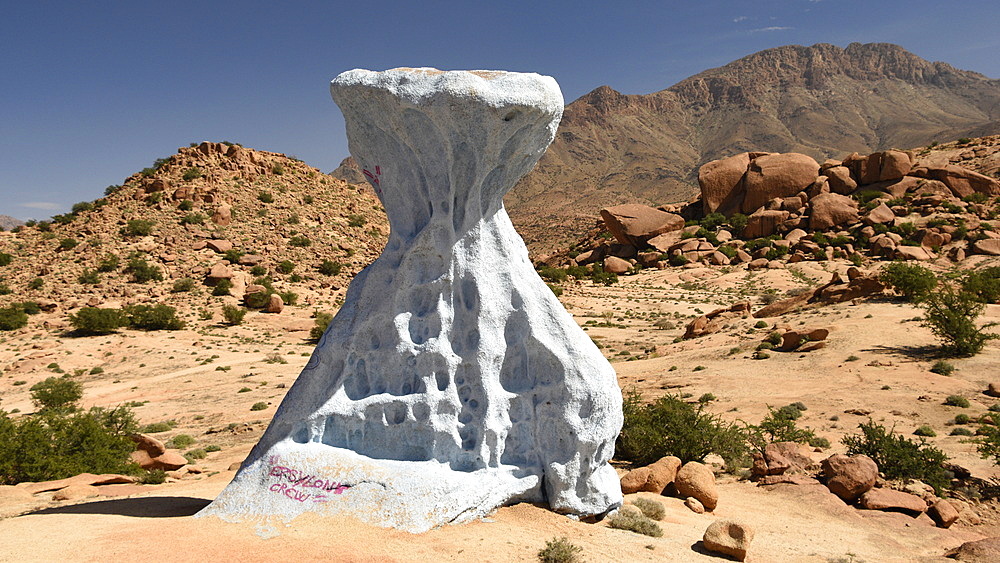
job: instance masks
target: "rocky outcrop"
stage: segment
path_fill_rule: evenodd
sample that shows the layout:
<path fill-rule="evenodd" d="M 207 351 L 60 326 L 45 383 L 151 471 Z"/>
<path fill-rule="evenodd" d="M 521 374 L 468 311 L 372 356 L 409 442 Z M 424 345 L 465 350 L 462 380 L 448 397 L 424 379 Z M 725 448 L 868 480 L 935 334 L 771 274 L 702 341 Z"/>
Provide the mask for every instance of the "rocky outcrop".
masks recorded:
<path fill-rule="evenodd" d="M 684 219 L 677 215 L 661 211 L 648 206 L 635 204 L 628 204 L 602 209 L 600 214 L 610 232 L 623 244 L 627 244 L 637 247 L 642 246 L 649 240 L 661 234 L 678 230 L 684 227 Z"/>

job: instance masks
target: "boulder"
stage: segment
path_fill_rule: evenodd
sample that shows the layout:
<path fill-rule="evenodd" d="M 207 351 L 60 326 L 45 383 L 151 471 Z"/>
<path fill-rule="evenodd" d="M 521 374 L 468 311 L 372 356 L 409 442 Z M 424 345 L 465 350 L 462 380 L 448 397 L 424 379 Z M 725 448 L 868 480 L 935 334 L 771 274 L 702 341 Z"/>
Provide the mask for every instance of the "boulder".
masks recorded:
<path fill-rule="evenodd" d="M 268 302 L 264 310 L 268 313 L 281 313 L 284 307 L 284 303 L 282 299 L 279 295 L 275 294 L 271 294 L 268 299 Z"/>
<path fill-rule="evenodd" d="M 674 485 L 680 497 L 693 497 L 700 501 L 707 511 L 711 511 L 715 509 L 718 503 L 718 491 L 716 486 L 715 477 L 711 469 L 705 465 L 692 461 L 683 465 L 677 473 Z"/>
<path fill-rule="evenodd" d="M 870 211 L 865 218 L 865 223 L 870 225 L 875 224 L 883 224 L 892 222 L 896 217 L 894 212 L 883 202 L 878 206 Z"/>
<path fill-rule="evenodd" d="M 899 512 L 903 512 L 916 517 L 927 510 L 927 504 L 921 497 L 912 494 L 885 488 L 873 488 L 862 495 L 859 501 L 859 506 L 864 509 Z"/>
<path fill-rule="evenodd" d="M 987 388 L 985 392 L 988 396 L 995 397 L 1000 397 L 1000 381 L 994 382 L 989 383 Z"/>
<path fill-rule="evenodd" d="M 177 470 L 187 464 L 186 458 L 182 455 L 176 452 L 169 451 L 157 456 L 151 456 L 148 452 L 141 450 L 136 450 L 130 455 L 131 460 L 137 464 L 142 468 L 148 470 L 161 469 L 167 471 Z"/>
<path fill-rule="evenodd" d="M 18 485 L 24 490 L 31 494 L 36 494 L 41 492 L 56 491 L 69 487 L 78 486 L 88 486 L 118 484 L 134 483 L 135 479 L 131 477 L 119 474 L 101 474 L 97 475 L 90 473 L 83 473 L 67 478 L 34 483 L 26 483 Z"/>
<path fill-rule="evenodd" d="M 900 245 L 895 247 L 894 259 L 903 260 L 928 261 L 933 259 L 933 257 L 925 248 L 917 246 Z"/>
<path fill-rule="evenodd" d="M 750 163 L 743 180 L 745 193 L 741 208 L 743 213 L 749 213 L 763 206 L 772 198 L 792 196 L 806 189 L 817 179 L 819 172 L 819 166 L 813 158 L 800 153 L 786 153 L 782 154 L 768 154 L 756 157 Z"/>
<path fill-rule="evenodd" d="M 747 223 L 744 229 L 743 238 L 747 240 L 771 235 L 775 233 L 777 226 L 787 219 L 790 214 L 788 211 L 778 210 L 768 210 L 761 208 L 750 214 L 747 219 Z"/>
<path fill-rule="evenodd" d="M 210 249 L 218 253 L 224 253 L 234 248 L 233 243 L 227 240 L 216 240 L 214 239 L 205 241 L 206 246 Z"/>
<path fill-rule="evenodd" d="M 222 204 L 216 208 L 211 218 L 214 224 L 221 226 L 227 226 L 231 224 L 233 220 L 232 215 L 232 209 L 230 205 L 226 204 Z"/>
<path fill-rule="evenodd" d="M 829 189 L 831 192 L 843 195 L 848 195 L 857 189 L 857 183 L 851 177 L 850 170 L 844 166 L 837 166 L 828 168 L 823 172 L 828 180 Z"/>
<path fill-rule="evenodd" d="M 603 262 L 603 269 L 607 272 L 618 274 L 623 274 L 629 271 L 632 266 L 628 261 L 614 256 L 607 256 Z"/>
<path fill-rule="evenodd" d="M 621 477 L 620 482 L 623 494 L 632 494 L 643 490 L 649 480 L 652 470 L 650 466 L 644 466 L 629 471 Z"/>
<path fill-rule="evenodd" d="M 613 235 L 623 244 L 630 244 L 636 247 L 644 246 L 647 241 L 661 234 L 682 229 L 685 222 L 683 218 L 678 215 L 661 211 L 649 206 L 638 204 L 626 204 L 603 209 L 600 212 L 606 226 Z"/>
<path fill-rule="evenodd" d="M 754 458 L 754 465 L 751 470 L 752 474 L 758 477 L 766 475 L 782 475 L 788 472 L 801 472 L 813 465 L 813 460 L 809 457 L 806 447 L 801 444 L 790 442 L 776 442 L 767 445 L 764 450 L 763 455 L 755 453 Z"/>
<path fill-rule="evenodd" d="M 667 487 L 675 482 L 676 476 L 681 465 L 681 460 L 674 456 L 665 456 L 648 466 L 651 469 L 650 474 L 644 486 L 641 490 L 651 492 L 658 494 L 662 494 Z"/>
<path fill-rule="evenodd" d="M 824 230 L 834 226 L 858 221 L 858 209 L 856 200 L 846 196 L 834 193 L 821 194 L 810 201 L 810 229 L 815 230 Z"/>
<path fill-rule="evenodd" d="M 207 275 L 208 281 L 212 283 L 217 282 L 223 279 L 231 279 L 233 276 L 233 272 L 231 268 L 223 264 L 220 263 L 213 266 L 209 271 Z"/>
<path fill-rule="evenodd" d="M 724 554 L 743 562 L 746 558 L 748 549 L 754 537 L 754 530 L 749 525 L 731 520 L 718 520 L 709 525 L 703 536 L 703 547 L 709 551 Z"/>
<path fill-rule="evenodd" d="M 849 504 L 854 502 L 873 487 L 878 477 L 878 467 L 872 459 L 864 455 L 847 456 L 840 454 L 836 454 L 822 461 L 821 468 L 827 488 L 834 494 Z"/>
<path fill-rule="evenodd" d="M 930 506 L 927 511 L 928 515 L 933 519 L 938 527 L 944 528 L 948 528 L 959 519 L 959 511 L 948 501 L 944 499 L 939 499 Z"/>
<path fill-rule="evenodd" d="M 980 254 L 994 256 L 1000 256 L 1000 239 L 991 239 L 978 240 L 972 243 L 971 248 L 971 252 L 974 254 Z"/>
<path fill-rule="evenodd" d="M 912 166 L 909 155 L 901 151 L 889 150 L 868 155 L 861 184 L 871 184 L 877 182 L 896 180 L 903 178 L 909 172 Z"/>
<path fill-rule="evenodd" d="M 685 506 L 689 508 L 693 512 L 697 514 L 702 514 L 705 512 L 705 508 L 700 501 L 693 497 L 687 497 L 684 502 Z"/>
<path fill-rule="evenodd" d="M 708 162 L 699 168 L 698 179 L 704 213 L 720 212 L 728 216 L 740 210 L 744 194 L 743 177 L 751 161 L 751 153 L 744 152 L 730 157 Z"/>
<path fill-rule="evenodd" d="M 100 491 L 97 487 L 90 485 L 72 485 L 55 492 L 52 496 L 52 501 L 64 501 L 79 500 L 100 495 Z"/>
<path fill-rule="evenodd" d="M 1000 537 L 992 537 L 979 540 L 966 542 L 958 547 L 948 552 L 946 556 L 958 561 L 969 563 L 994 563 L 1000 560 Z"/>
<path fill-rule="evenodd" d="M 974 193 L 983 193 L 993 195 L 1000 195 L 1000 181 L 956 165 L 946 165 L 942 167 L 916 167 L 910 173 L 911 175 L 939 181 L 945 184 L 955 197 L 965 197 Z"/>
<path fill-rule="evenodd" d="M 154 437 L 139 433 L 130 435 L 130 437 L 136 444 L 137 449 L 145 451 L 154 456 L 160 455 L 166 452 L 166 448 L 164 443 Z"/>

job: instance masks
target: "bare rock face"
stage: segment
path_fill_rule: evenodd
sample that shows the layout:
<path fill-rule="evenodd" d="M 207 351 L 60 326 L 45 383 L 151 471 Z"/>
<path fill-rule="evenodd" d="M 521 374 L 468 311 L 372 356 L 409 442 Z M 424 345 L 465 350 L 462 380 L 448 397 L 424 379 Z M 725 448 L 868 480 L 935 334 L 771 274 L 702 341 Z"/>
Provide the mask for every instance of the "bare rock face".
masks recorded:
<path fill-rule="evenodd" d="M 917 167 L 909 173 L 914 176 L 940 181 L 946 185 L 956 197 L 965 197 L 974 193 L 983 193 L 993 195 L 1000 194 L 1000 181 L 956 165 L 948 165 L 941 167 Z"/>
<path fill-rule="evenodd" d="M 534 165 L 554 136 L 564 102 L 552 77 L 494 71 L 443 71 L 421 68 L 375 72 L 352 69 L 331 82 L 332 96 L 344 113 L 351 152 L 386 209 L 392 231 L 382 255 L 353 279 L 343 304 L 266 431 L 228 487 L 200 514 L 232 519 L 279 516 L 289 519 L 303 512 L 347 513 L 371 523 L 415 532 L 483 516 L 502 504 L 521 501 L 546 502 L 556 512 L 599 516 L 622 505 L 618 475 L 609 464 L 622 423 L 622 399 L 613 368 L 538 277 L 502 203 L 502 196 Z"/>
<path fill-rule="evenodd" d="M 874 486 L 878 476 L 878 468 L 874 461 L 866 455 L 847 456 L 840 454 L 835 454 L 822 462 L 821 467 L 826 480 L 826 485 L 830 491 L 849 504 L 855 501 Z"/>
<path fill-rule="evenodd" d="M 733 557 L 740 561 L 745 561 L 748 548 L 754 537 L 754 530 L 749 525 L 730 520 L 716 520 L 706 530 L 703 537 L 703 545 L 707 550 Z"/>
<path fill-rule="evenodd" d="M 834 226 L 853 222 L 858 220 L 858 211 L 857 202 L 849 197 L 833 193 L 819 194 L 810 201 L 811 214 L 810 219 L 810 228 L 815 231 L 822 231 Z"/>
<path fill-rule="evenodd" d="M 927 509 L 929 515 L 935 522 L 938 527 L 944 528 L 948 528 L 958 520 L 960 515 L 959 512 L 951 503 L 944 499 L 939 499 Z"/>
<path fill-rule="evenodd" d="M 813 158 L 799 153 L 764 154 L 752 160 L 743 181 L 745 196 L 741 207 L 744 213 L 751 213 L 773 198 L 790 196 L 806 189 L 816 180 L 820 167 Z"/>
<path fill-rule="evenodd" d="M 600 213 L 609 231 L 623 244 L 635 246 L 643 246 L 648 240 L 664 233 L 683 229 L 685 221 L 678 215 L 661 211 L 649 206 L 638 204 L 626 204 L 613 207 L 602 209 Z"/>
<path fill-rule="evenodd" d="M 851 176 L 850 170 L 846 167 L 841 165 L 828 168 L 822 172 L 827 177 L 830 191 L 838 194 L 845 195 L 852 193 L 857 187 L 857 182 Z"/>
<path fill-rule="evenodd" d="M 753 156 L 749 153 L 745 152 L 733 156 L 709 162 L 700 167 L 698 173 L 698 181 L 701 192 L 705 214 L 720 212 L 726 215 L 731 215 L 740 209 L 745 192 L 742 185 L 743 177 L 751 161 L 758 153 Z"/>
<path fill-rule="evenodd" d="M 862 495 L 858 503 L 863 509 L 904 512 L 915 516 L 927 511 L 927 503 L 918 496 L 909 493 L 883 488 L 876 488 L 870 490 Z"/>

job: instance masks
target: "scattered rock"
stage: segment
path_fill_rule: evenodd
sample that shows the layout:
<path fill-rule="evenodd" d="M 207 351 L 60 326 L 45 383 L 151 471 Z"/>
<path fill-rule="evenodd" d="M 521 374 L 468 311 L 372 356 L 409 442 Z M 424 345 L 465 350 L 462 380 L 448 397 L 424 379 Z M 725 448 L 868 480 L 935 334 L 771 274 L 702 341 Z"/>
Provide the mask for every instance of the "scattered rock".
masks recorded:
<path fill-rule="evenodd" d="M 770 199 L 792 196 L 808 188 L 818 176 L 819 166 L 813 158 L 800 153 L 785 153 L 781 154 L 765 154 L 752 159 L 742 181 L 745 193 L 741 208 L 744 213 L 750 213 L 765 205 Z"/>
<path fill-rule="evenodd" d="M 927 513 L 935 522 L 938 527 L 944 528 L 948 528 L 959 519 L 960 512 L 948 501 L 944 499 L 939 499 L 927 509 Z"/>
<path fill-rule="evenodd" d="M 811 212 L 809 225 L 812 230 L 821 231 L 839 225 L 856 222 L 858 218 L 858 209 L 856 200 L 846 196 L 834 193 L 819 194 L 809 202 Z"/>
<path fill-rule="evenodd" d="M 269 297 L 268 302 L 265 308 L 265 312 L 270 313 L 281 313 L 284 307 L 284 303 L 282 299 L 279 295 L 275 294 L 271 294 Z"/>
<path fill-rule="evenodd" d="M 615 256 L 607 256 L 603 262 L 603 267 L 606 272 L 614 273 L 620 275 L 628 272 L 632 265 L 627 261 Z"/>
<path fill-rule="evenodd" d="M 733 557 L 741 561 L 746 559 L 748 549 L 754 537 L 754 530 L 748 525 L 731 520 L 718 520 L 709 525 L 703 536 L 703 545 L 707 550 Z"/>
<path fill-rule="evenodd" d="M 872 489 L 878 477 L 878 467 L 872 459 L 864 455 L 847 456 L 840 454 L 836 454 L 822 461 L 821 468 L 828 489 L 847 503 L 852 504 L 865 493 Z"/>
<path fill-rule="evenodd" d="M 684 502 L 685 506 L 689 508 L 692 511 L 698 514 L 702 514 L 705 512 L 705 508 L 703 504 L 697 499 L 693 497 L 687 497 Z"/>
<path fill-rule="evenodd" d="M 52 500 L 57 501 L 63 501 L 78 500 L 92 497 L 99 496 L 100 492 L 95 486 L 79 484 L 77 485 L 72 485 L 57 491 L 52 495 Z"/>
<path fill-rule="evenodd" d="M 949 551 L 946 556 L 959 561 L 970 563 L 995 563 L 1000 560 L 1000 537 L 995 537 L 967 542 L 954 549 Z"/>
<path fill-rule="evenodd" d="M 234 248 L 233 243 L 227 240 L 208 240 L 204 242 L 208 248 L 218 253 L 224 253 Z"/>
<path fill-rule="evenodd" d="M 927 504 L 921 497 L 907 493 L 885 488 L 873 488 L 863 494 L 859 500 L 859 506 L 863 509 L 902 512 L 915 516 L 927 511 Z"/>
<path fill-rule="evenodd" d="M 234 275 L 232 269 L 225 265 L 220 263 L 213 266 L 207 274 L 208 281 L 213 283 L 225 279 L 231 279 Z"/>

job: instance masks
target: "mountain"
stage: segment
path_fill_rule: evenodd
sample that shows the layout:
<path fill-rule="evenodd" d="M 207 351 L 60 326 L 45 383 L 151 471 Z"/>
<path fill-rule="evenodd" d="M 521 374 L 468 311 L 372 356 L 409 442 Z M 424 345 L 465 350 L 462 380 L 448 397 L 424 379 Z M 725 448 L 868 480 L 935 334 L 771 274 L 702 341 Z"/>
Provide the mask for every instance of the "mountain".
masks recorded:
<path fill-rule="evenodd" d="M 0 215 L 0 231 L 7 231 L 14 228 L 24 224 L 24 222 L 20 220 L 10 216 L 6 215 Z"/>
<path fill-rule="evenodd" d="M 207 142 L 185 148 L 126 179 L 121 186 L 109 188 L 107 195 L 71 213 L 0 235 L 0 255 L 10 255 L 0 263 L 0 308 L 13 301 L 44 301 L 68 310 L 86 304 L 96 305 L 163 301 L 187 311 L 214 311 L 242 296 L 245 287 L 264 275 L 269 277 L 275 291 L 296 293 L 304 303 L 318 307 L 341 298 L 350 279 L 378 256 L 387 239 L 389 222 L 370 188 L 349 185 L 284 154 L 250 149 L 238 145 Z M 137 259 L 159 270 L 163 280 L 136 284 L 126 265 Z M 233 296 L 213 296 L 206 276 L 211 269 L 231 276 Z M 184 291 L 174 291 L 174 284 L 189 277 L 189 281 Z"/>
<path fill-rule="evenodd" d="M 702 163 L 743 151 L 800 152 L 817 158 L 840 157 L 855 151 L 865 154 L 894 147 L 911 147 L 963 137 L 983 136 L 1000 132 L 1000 81 L 939 62 L 928 62 L 896 45 L 851 43 L 846 49 L 827 44 L 779 47 L 758 52 L 718 68 L 704 71 L 664 90 L 646 95 L 624 95 L 605 85 L 568 104 L 556 138 L 534 171 L 524 178 L 505 199 L 515 223 L 533 248 L 552 238 L 552 225 L 564 225 L 569 229 L 592 224 L 600 207 L 628 202 L 660 204 L 685 200 L 697 192 L 696 171 Z"/>

